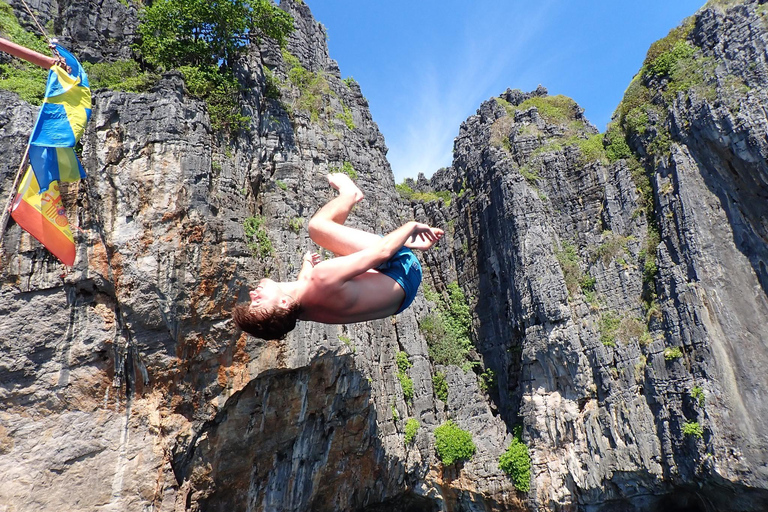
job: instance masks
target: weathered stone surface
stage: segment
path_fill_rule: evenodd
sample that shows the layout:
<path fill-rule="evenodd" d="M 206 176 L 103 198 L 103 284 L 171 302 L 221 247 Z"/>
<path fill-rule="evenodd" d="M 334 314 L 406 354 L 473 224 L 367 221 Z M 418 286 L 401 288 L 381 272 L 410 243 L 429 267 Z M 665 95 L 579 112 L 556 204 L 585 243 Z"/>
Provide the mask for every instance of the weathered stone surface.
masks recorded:
<path fill-rule="evenodd" d="M 344 82 L 325 44 L 325 32 L 302 1 L 282 0 L 298 27 L 286 47 L 307 70 L 320 75 L 325 85 L 315 112 L 301 107 L 301 90 L 291 85 L 282 51 L 268 40 L 252 48 L 237 68 L 250 129 L 229 137 L 212 131 L 205 103 L 188 96 L 181 75 L 171 71 L 147 94 L 95 91 L 93 118 L 84 138 L 82 159 L 90 177 L 65 191 L 64 199 L 79 251 L 74 267 L 66 269 L 13 223 L 4 234 L 0 264 L 0 510 L 320 510 L 413 511 L 417 510 L 758 511 L 768 508 L 765 377 L 768 304 L 766 297 L 766 90 L 766 32 L 761 4 L 751 1 L 702 9 L 688 38 L 714 63 L 714 96 L 680 92 L 666 120 L 672 141 L 667 157 L 650 160 L 655 214 L 662 237 L 655 260 L 658 313 L 645 316 L 642 260 L 651 220 L 640 207 L 631 163 L 587 155 L 582 144 L 598 133 L 573 103 L 561 119 L 533 105 L 549 98 L 543 86 L 530 93 L 510 90 L 485 103 L 460 127 L 452 166 L 408 183 L 419 192 L 451 190 L 451 199 L 405 202 L 397 196 L 383 141 L 358 84 Z M 261 275 L 290 280 L 311 244 L 305 229 L 307 220 L 332 194 L 324 175 L 351 164 L 367 197 L 351 214 L 349 224 L 383 234 L 411 216 L 446 228 L 447 236 L 423 257 L 426 285 L 440 297 L 457 281 L 472 310 L 473 370 L 433 364 L 419 323 L 439 306 L 421 294 L 403 315 L 364 324 L 329 326 L 302 322 L 283 342 L 256 340 L 236 331 L 228 313 Z M 99 5 L 81 2 L 35 3 L 87 61 L 122 59 L 136 25 L 135 4 L 109 0 Z M 1 192 L 6 195 L 37 110 L 0 91 Z M 472 434 L 477 450 L 471 460 L 445 468 L 435 454 L 434 429 L 449 419 Z M 519 425 L 533 460 L 531 492 L 519 493 L 497 464 Z M 243 221 L 252 215 L 261 217 L 273 249 L 256 255 L 244 238 Z M 399 350 L 408 353 L 415 397 L 405 401 L 394 360 Z M 630 141 L 638 154 L 648 156 L 657 126 Z M 432 377 L 443 371 L 449 390 L 445 403 L 435 396 Z M 412 444 L 404 444 L 405 421 L 413 417 L 421 424 Z M 688 420 L 703 426 L 703 438 L 682 435 Z M 268 68 L 280 90 L 280 99 L 266 96 Z M 621 324 L 613 339 L 604 332 L 612 316 Z M 664 357 L 670 347 L 679 347 L 683 357 Z M 691 394 L 695 386 L 704 390 L 704 404 Z"/>

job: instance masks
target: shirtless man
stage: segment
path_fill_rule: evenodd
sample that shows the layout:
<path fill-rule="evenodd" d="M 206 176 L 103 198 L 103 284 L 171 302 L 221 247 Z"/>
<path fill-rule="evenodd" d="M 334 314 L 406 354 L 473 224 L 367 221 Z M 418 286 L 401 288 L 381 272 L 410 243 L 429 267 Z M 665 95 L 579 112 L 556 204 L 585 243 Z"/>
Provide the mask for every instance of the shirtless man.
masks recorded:
<path fill-rule="evenodd" d="M 309 235 L 313 242 L 339 256 L 322 262 L 319 254 L 309 252 L 304 256 L 302 266 L 296 281 L 284 282 L 262 279 L 256 288 L 250 292 L 251 304 L 235 306 L 233 320 L 244 331 L 264 339 L 280 339 L 295 327 L 297 319 L 331 324 L 352 323 L 382 318 L 399 313 L 408 307 L 414 299 L 421 280 L 421 267 L 410 248 L 426 250 L 433 246 L 444 234 L 443 230 L 412 221 L 407 223 L 383 237 L 344 225 L 351 208 L 365 196 L 346 174 L 336 173 L 328 175 L 329 184 L 340 193 L 313 216 L 308 225 Z"/>

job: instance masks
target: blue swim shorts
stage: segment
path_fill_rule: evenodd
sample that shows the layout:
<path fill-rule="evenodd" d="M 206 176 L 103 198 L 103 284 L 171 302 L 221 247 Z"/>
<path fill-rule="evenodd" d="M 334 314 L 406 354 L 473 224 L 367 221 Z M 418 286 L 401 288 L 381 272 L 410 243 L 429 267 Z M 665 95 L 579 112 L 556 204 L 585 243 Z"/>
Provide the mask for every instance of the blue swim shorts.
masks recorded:
<path fill-rule="evenodd" d="M 411 250 L 406 247 L 402 247 L 395 255 L 386 262 L 375 269 L 391 278 L 399 284 L 405 293 L 405 297 L 401 305 L 396 314 L 398 314 L 404 310 L 413 302 L 422 279 L 422 271 L 421 266 L 418 260 Z"/>

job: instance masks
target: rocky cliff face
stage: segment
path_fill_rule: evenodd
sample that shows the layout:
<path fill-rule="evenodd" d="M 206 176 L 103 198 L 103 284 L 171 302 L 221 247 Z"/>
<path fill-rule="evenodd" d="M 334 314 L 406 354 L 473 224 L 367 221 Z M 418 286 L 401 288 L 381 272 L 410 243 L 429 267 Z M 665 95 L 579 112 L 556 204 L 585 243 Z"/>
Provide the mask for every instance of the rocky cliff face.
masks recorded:
<path fill-rule="evenodd" d="M 282 0 L 297 26 L 284 52 L 267 40 L 251 50 L 238 69 L 250 129 L 230 137 L 212 131 L 205 103 L 190 97 L 179 73 L 167 73 L 148 94 L 95 90 L 94 113 L 82 147 L 89 178 L 64 194 L 79 251 L 74 268 L 64 268 L 15 224 L 4 235 L 0 288 L 0 505 L 8 510 L 701 510 L 763 511 L 768 506 L 764 394 L 766 387 L 766 228 L 766 32 L 762 3 L 750 2 L 705 7 L 663 54 L 684 40 L 671 68 L 696 65 L 697 82 L 683 87 L 675 73 L 642 72 L 616 119 L 626 151 L 596 132 L 572 100 L 511 90 L 485 103 L 460 127 L 453 166 L 410 185 L 422 194 L 403 201 L 396 192 L 383 141 L 358 84 L 343 80 L 325 45 L 325 32 L 302 1 Z M 411 216 L 446 227 L 448 236 L 424 256 L 426 292 L 401 316 L 363 324 L 336 326 L 303 323 L 283 342 L 256 340 L 236 331 L 228 313 L 261 275 L 286 280 L 296 275 L 303 252 L 311 248 L 305 222 L 332 194 L 323 176 L 336 169 L 354 172 L 367 197 L 349 219 L 353 225 L 384 233 Z M 136 25 L 136 7 L 108 0 L 98 6 L 76 0 L 48 9 L 57 31 L 88 61 L 123 59 Z M 437 365 L 428 320 L 438 316 L 456 282 L 470 303 L 473 346 L 461 364 Z M 3 193 L 6 197 L 36 109 L 2 92 Z M 434 429 L 449 419 L 473 435 L 477 453 L 465 463 L 444 467 L 436 455 Z M 532 458 L 531 491 L 519 492 L 497 463 L 519 425 Z M 408 353 L 414 396 L 404 393 L 396 362 L 397 352 Z M 296 65 L 311 73 L 316 89 L 309 91 L 289 80 Z M 421 423 L 412 443 L 404 442 L 407 419 Z M 446 376 L 447 396 L 432 381 L 438 373 Z"/>

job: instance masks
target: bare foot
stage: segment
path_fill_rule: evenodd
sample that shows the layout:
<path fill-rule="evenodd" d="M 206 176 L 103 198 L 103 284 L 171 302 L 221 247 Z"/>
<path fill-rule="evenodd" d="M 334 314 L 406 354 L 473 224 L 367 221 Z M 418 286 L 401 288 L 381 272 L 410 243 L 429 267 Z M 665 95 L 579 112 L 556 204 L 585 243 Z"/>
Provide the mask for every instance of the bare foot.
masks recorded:
<path fill-rule="evenodd" d="M 365 195 L 355 184 L 348 175 L 341 173 L 330 173 L 327 177 L 330 184 L 334 189 L 338 190 L 341 195 L 353 195 L 355 203 L 361 202 Z"/>

